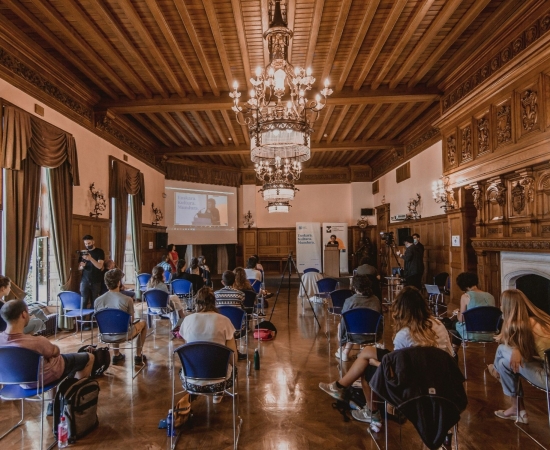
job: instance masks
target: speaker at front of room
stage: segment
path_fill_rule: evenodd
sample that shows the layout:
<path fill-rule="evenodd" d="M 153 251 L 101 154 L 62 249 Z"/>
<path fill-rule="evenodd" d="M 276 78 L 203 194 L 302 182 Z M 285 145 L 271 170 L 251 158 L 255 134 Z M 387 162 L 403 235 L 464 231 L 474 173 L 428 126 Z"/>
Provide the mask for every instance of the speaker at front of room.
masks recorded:
<path fill-rule="evenodd" d="M 168 233 L 162 232 L 157 232 L 156 235 L 156 248 L 157 250 L 166 249 L 168 244 Z"/>
<path fill-rule="evenodd" d="M 374 208 L 361 208 L 361 216 L 374 216 Z"/>
<path fill-rule="evenodd" d="M 398 245 L 400 246 L 404 246 L 404 239 L 409 236 L 411 235 L 411 228 L 399 228 L 398 230 L 397 228 L 398 240 Z"/>

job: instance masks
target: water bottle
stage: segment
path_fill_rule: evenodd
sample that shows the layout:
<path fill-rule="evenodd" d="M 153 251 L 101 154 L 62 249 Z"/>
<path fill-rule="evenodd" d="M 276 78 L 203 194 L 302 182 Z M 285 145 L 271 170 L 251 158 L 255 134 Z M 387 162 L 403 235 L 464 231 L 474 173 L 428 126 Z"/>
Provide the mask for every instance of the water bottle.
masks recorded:
<path fill-rule="evenodd" d="M 64 448 L 68 446 L 68 427 L 65 416 L 63 415 L 62 414 L 58 428 L 58 448 Z"/>
<path fill-rule="evenodd" d="M 173 427 L 173 413 L 172 409 L 170 409 L 166 420 L 167 426 L 167 436 L 173 436 L 175 435 Z"/>
<path fill-rule="evenodd" d="M 260 356 L 258 350 L 259 349 L 255 349 L 254 356 L 254 369 L 256 370 L 260 370 Z"/>

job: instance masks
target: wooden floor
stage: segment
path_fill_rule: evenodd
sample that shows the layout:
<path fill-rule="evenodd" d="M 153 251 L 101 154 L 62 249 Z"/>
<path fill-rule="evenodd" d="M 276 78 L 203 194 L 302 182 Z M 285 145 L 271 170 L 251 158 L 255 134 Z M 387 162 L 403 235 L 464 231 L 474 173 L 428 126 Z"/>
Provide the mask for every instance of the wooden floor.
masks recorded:
<path fill-rule="evenodd" d="M 336 324 L 332 323 L 332 343 L 328 343 L 324 333 L 324 318 L 320 307 L 316 307 L 323 329 L 318 330 L 308 303 L 302 316 L 301 302 L 296 299 L 298 283 L 292 282 L 290 316 L 287 320 L 287 290 L 282 290 L 272 320 L 279 330 L 276 340 L 261 345 L 261 371 L 252 370 L 249 379 L 245 375 L 245 363 L 240 361 L 239 397 L 243 426 L 239 443 L 241 449 L 303 450 L 308 449 L 372 449 L 377 448 L 367 432 L 367 425 L 356 421 L 344 422 L 341 415 L 331 407 L 332 399 L 318 388 L 318 382 L 338 379 L 337 361 L 334 356 L 336 349 L 334 334 Z M 177 340 L 170 342 L 167 336 L 167 322 L 162 322 L 157 331 L 157 337 L 150 336 L 145 351 L 149 361 L 146 369 L 132 382 L 129 350 L 125 365 L 109 368 L 110 375 L 100 379 L 99 428 L 72 446 L 77 448 L 142 449 L 165 449 L 170 447 L 165 431 L 157 429 L 159 420 L 165 417 L 170 406 L 171 379 L 170 353 L 183 342 Z M 483 372 L 484 364 L 492 362 L 496 346 L 485 347 L 472 346 L 467 351 L 469 378 L 466 384 L 469 404 L 459 423 L 459 443 L 461 449 L 533 449 L 538 447 L 518 430 L 511 421 L 504 421 L 495 417 L 492 411 L 505 407 L 506 403 L 499 383 Z M 232 447 L 231 402 L 228 397 L 215 406 L 210 399 L 201 398 L 193 404 L 193 429 L 186 430 L 178 445 L 179 449 L 228 449 Z M 39 406 L 26 407 L 28 421 L 0 442 L 0 449 L 37 449 L 39 445 Z M 550 436 L 544 394 L 527 387 L 527 407 L 530 419 L 529 430 L 550 447 Z M 395 422 L 389 422 L 390 448 L 417 449 L 424 448 L 414 428 L 408 422 L 400 428 Z M 0 406 L 0 434 L 16 421 L 18 412 L 14 403 L 2 402 Z M 69 338 L 58 342 L 63 352 L 76 351 L 81 345 L 79 339 Z M 386 326 L 385 345 L 391 349 L 391 330 Z M 274 293 L 280 279 L 274 279 L 266 285 Z M 378 442 L 383 447 L 383 433 L 379 433 Z M 252 357 L 254 346 L 251 341 L 249 352 Z M 48 440 L 53 437 L 48 429 Z M 51 417 L 46 422 L 51 427 Z"/>

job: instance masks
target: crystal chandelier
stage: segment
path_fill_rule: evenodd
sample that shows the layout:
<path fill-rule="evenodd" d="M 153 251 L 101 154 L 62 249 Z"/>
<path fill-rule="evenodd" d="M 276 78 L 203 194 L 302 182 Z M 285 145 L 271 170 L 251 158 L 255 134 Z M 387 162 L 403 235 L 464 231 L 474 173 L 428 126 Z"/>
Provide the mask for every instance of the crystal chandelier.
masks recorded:
<path fill-rule="evenodd" d="M 262 182 L 262 187 L 261 192 L 264 200 L 269 201 L 288 201 L 294 198 L 295 193 L 298 189 L 294 187 L 294 182 L 299 179 L 302 171 L 300 162 L 286 158 L 284 161 L 277 155 L 272 166 L 262 161 L 255 164 L 255 170 L 257 178 Z"/>
<path fill-rule="evenodd" d="M 268 204 L 267 208 L 269 213 L 273 213 L 280 212 L 288 213 L 290 210 L 291 205 L 290 207 L 289 201 L 275 201 L 271 202 L 271 200 Z"/>
<path fill-rule="evenodd" d="M 267 40 L 270 56 L 270 62 L 265 68 L 257 67 L 256 78 L 251 78 L 252 89 L 249 100 L 241 106 L 239 100 L 241 94 L 238 90 L 238 82 L 233 83 L 233 91 L 229 94 L 234 103 L 232 110 L 236 113 L 238 123 L 248 127 L 250 137 L 251 159 L 254 163 L 274 164 L 276 157 L 287 158 L 297 162 L 307 161 L 310 157 L 310 137 L 313 130 L 312 127 L 326 103 L 326 97 L 333 94 L 326 79 L 324 89 L 313 99 L 307 99 L 306 92 L 312 89 L 315 79 L 310 68 L 295 67 L 287 61 L 289 43 L 294 33 L 287 28 L 286 11 L 286 3 L 279 0 L 270 0 L 269 9 L 270 26 L 263 36 Z"/>

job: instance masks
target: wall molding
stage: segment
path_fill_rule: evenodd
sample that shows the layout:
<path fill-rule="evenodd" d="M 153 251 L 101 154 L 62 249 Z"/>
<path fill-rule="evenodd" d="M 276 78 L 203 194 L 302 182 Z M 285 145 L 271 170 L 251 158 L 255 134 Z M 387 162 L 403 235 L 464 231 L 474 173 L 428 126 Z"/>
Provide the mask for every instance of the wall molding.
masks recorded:
<path fill-rule="evenodd" d="M 550 249 L 550 239 L 540 238 L 533 239 L 535 238 L 522 239 L 518 238 L 510 239 L 502 239 L 494 238 L 496 239 L 484 238 L 472 238 L 472 247 L 477 251 L 481 251 L 485 250 L 490 251 L 499 251 L 503 250 L 508 251 L 523 251 L 527 250 L 532 251 L 548 252 Z"/>

